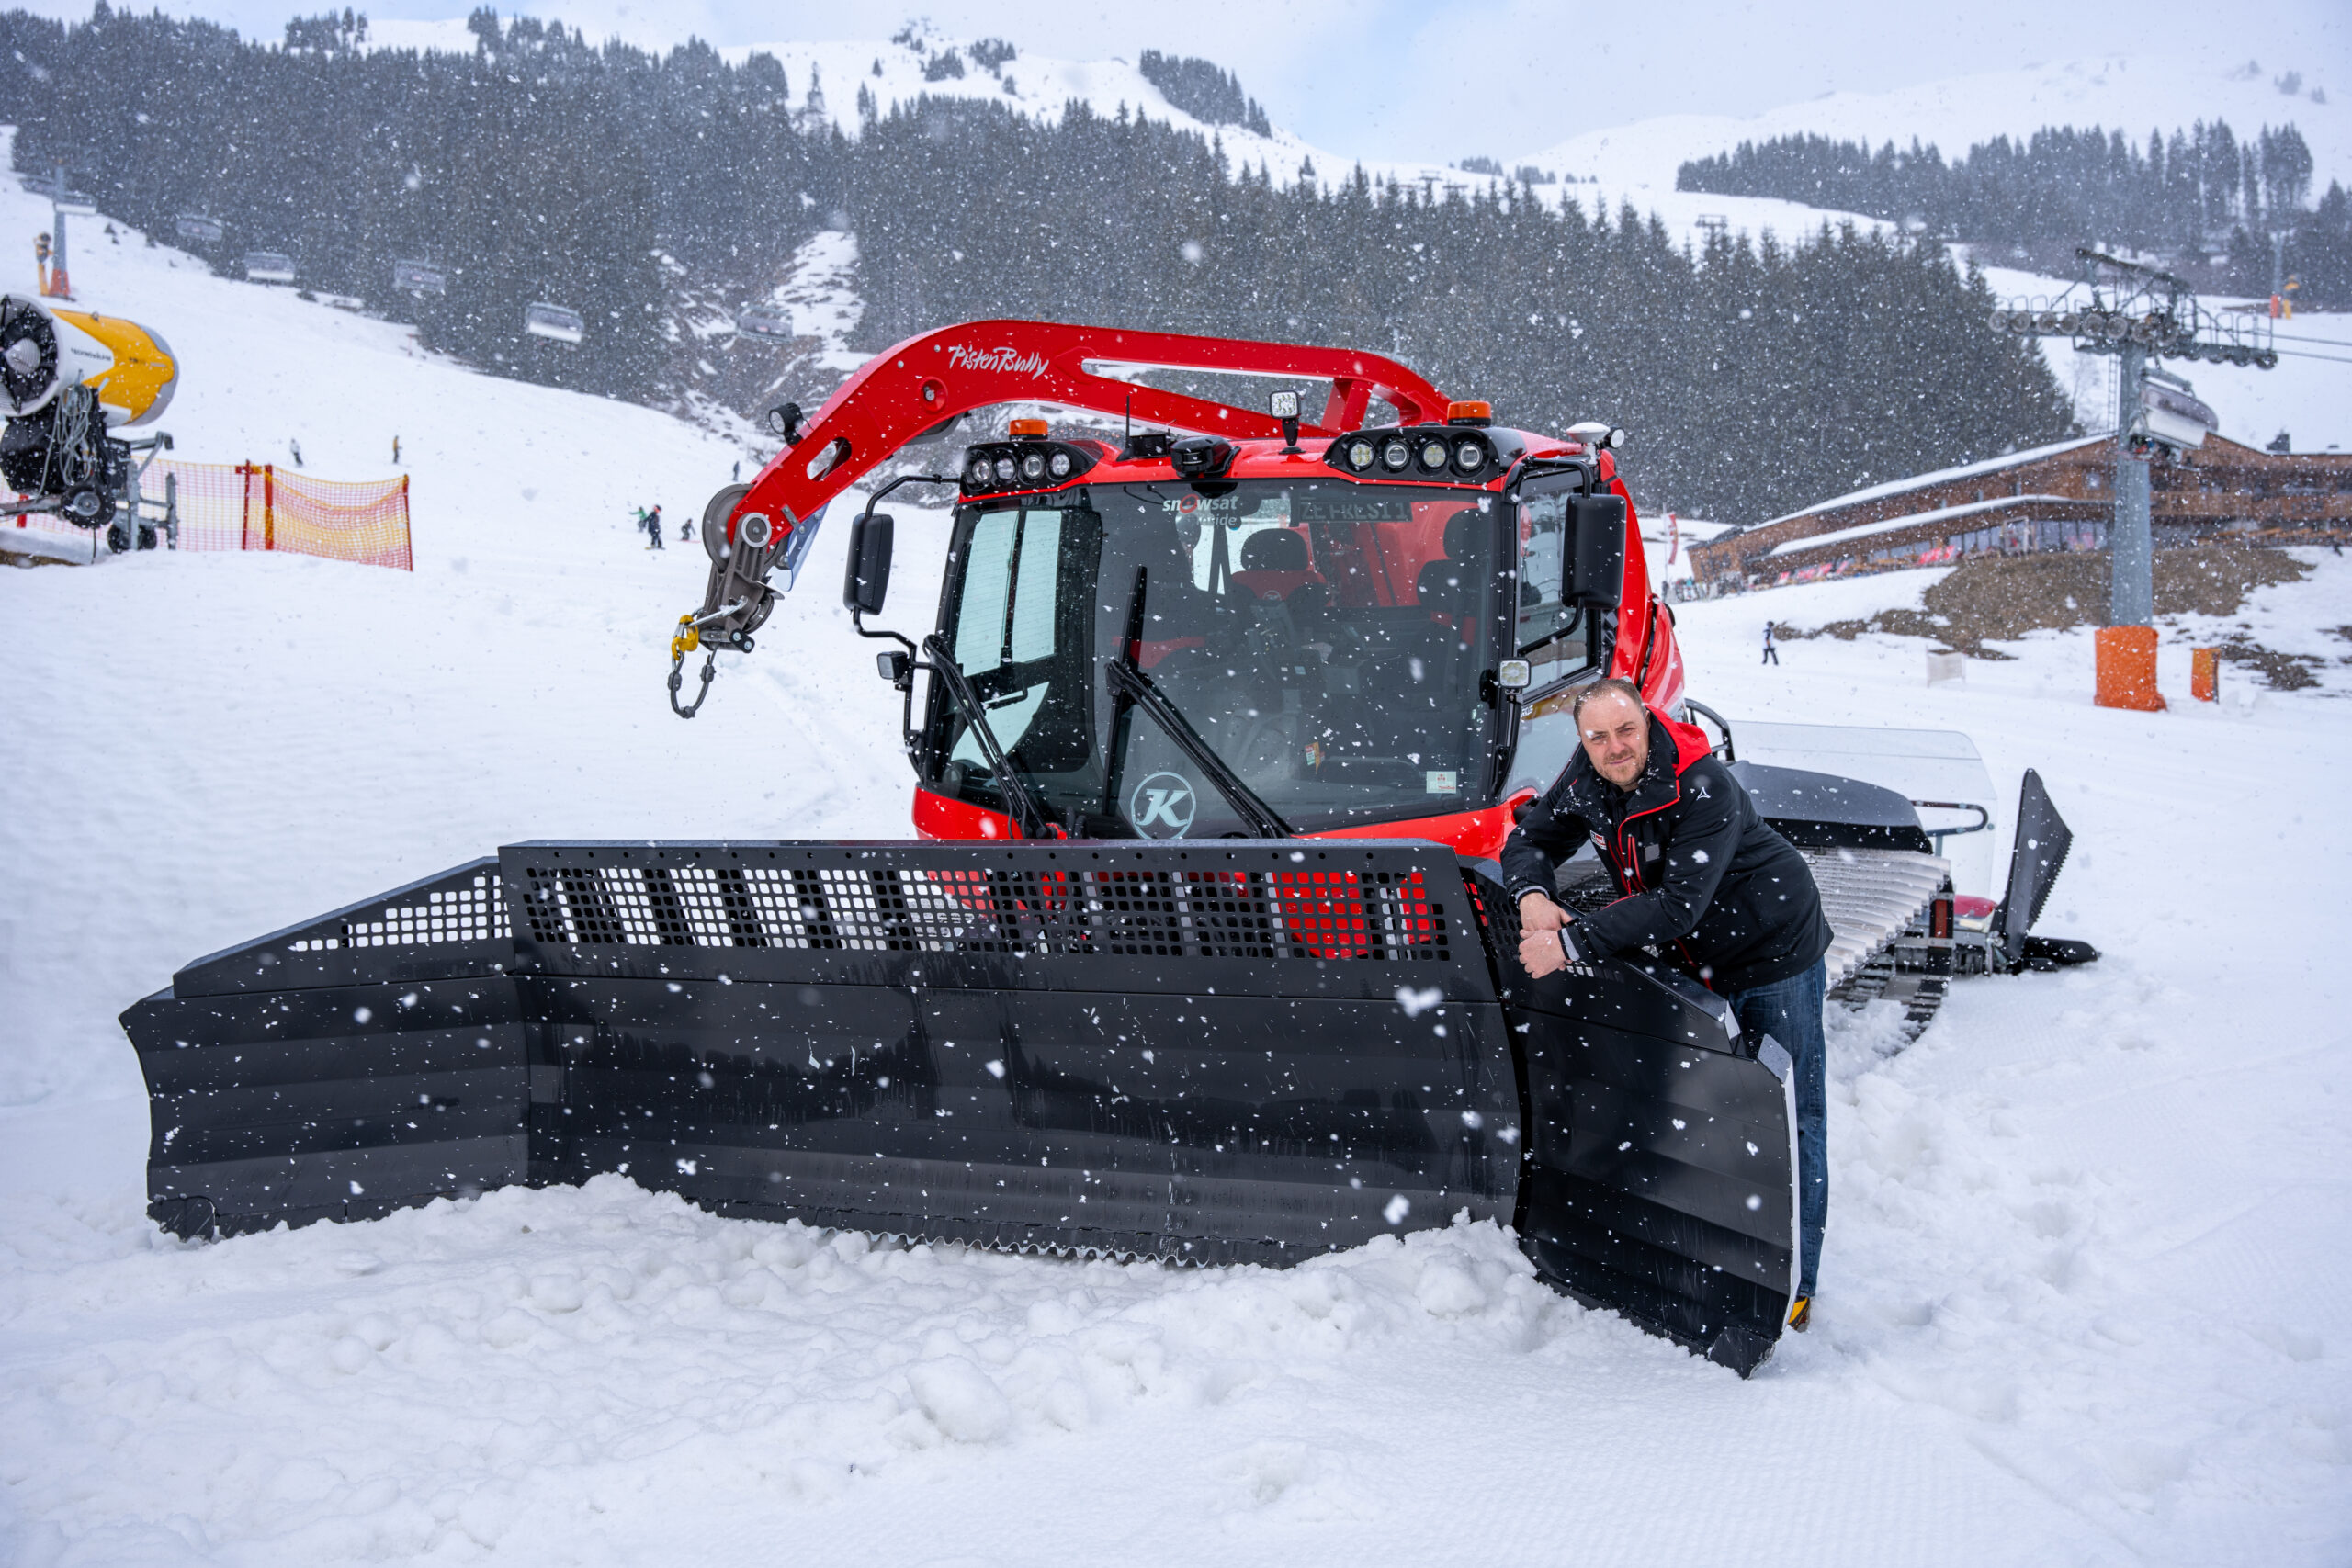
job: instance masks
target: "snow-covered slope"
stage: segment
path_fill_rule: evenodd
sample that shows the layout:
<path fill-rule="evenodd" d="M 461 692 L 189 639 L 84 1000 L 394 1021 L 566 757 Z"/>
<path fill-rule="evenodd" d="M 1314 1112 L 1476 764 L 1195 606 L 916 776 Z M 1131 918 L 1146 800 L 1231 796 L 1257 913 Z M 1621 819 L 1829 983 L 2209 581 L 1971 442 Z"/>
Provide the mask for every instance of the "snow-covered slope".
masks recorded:
<path fill-rule="evenodd" d="M 2169 133 L 2199 120 L 2225 119 L 2243 141 L 2266 126 L 2296 123 L 2312 152 L 2316 192 L 2333 179 L 2352 180 L 2352 80 L 2340 76 L 2341 61 L 2304 57 L 2280 40 L 2246 39 L 2234 49 L 2201 42 L 2195 47 L 2064 62 L 2007 72 L 1967 74 L 1881 93 L 1837 93 L 1748 117 L 1674 115 L 1578 135 L 1514 160 L 1599 177 L 1605 183 L 1671 191 L 1682 161 L 1730 151 L 1740 142 L 1803 133 L 1906 148 L 1913 138 L 1937 145 L 1947 159 L 1965 154 L 1970 145 L 2003 134 L 2017 140 L 2046 126 L 2102 127 L 2142 141 L 2153 128 Z M 2291 72 L 2296 91 L 2281 90 Z"/>
<path fill-rule="evenodd" d="M 1128 58 L 1080 61 L 1019 52 L 1010 61 L 984 67 L 970 55 L 975 40 L 917 22 L 900 32 L 906 41 L 870 39 L 764 42 L 729 46 L 718 52 L 737 65 L 757 53 L 771 56 L 785 69 L 797 107 L 854 139 L 861 133 L 858 94 L 868 93 L 880 116 L 923 96 L 996 102 L 1041 122 L 1055 122 L 1072 101 L 1107 118 L 1125 112 L 1223 139 L 1231 165 L 1266 166 L 1282 184 L 1296 178 L 1302 161 L 1311 157 L 1326 180 L 1346 173 L 1347 164 L 1278 127 L 1263 137 L 1240 125 L 1205 123 L 1173 107 Z M 476 45 L 463 20 L 371 22 L 371 47 L 472 53 Z M 962 67 L 962 75 L 928 77 L 925 68 L 952 51 Z M 1398 169 L 1423 170 L 1458 182 L 1472 178 L 1435 164 L 1399 164 Z"/>
<path fill-rule="evenodd" d="M 2330 805 L 2352 761 L 2340 666 L 2318 691 L 2205 708 L 2186 702 L 2185 651 L 2167 643 L 2163 716 L 2092 708 L 2085 634 L 2033 638 L 1958 686 L 1924 687 L 1917 642 L 1792 643 L 1780 670 L 1750 669 L 1764 615 L 1802 623 L 1917 595 L 1915 576 L 1680 607 L 1694 692 L 1737 717 L 1966 728 L 2006 789 L 2036 765 L 2080 835 L 2045 923 L 2107 950 L 2093 969 L 1966 986 L 1925 1039 L 1890 1058 L 1881 1019 L 1841 1020 L 1833 1049 L 1831 1221 L 1817 1325 L 1748 1383 L 1536 1287 L 1508 1236 L 1464 1227 L 1293 1269 L 1184 1272 L 974 1255 L 711 1218 L 614 1179 L 198 1247 L 163 1241 L 141 1216 L 147 1109 L 116 1013 L 190 958 L 526 836 L 894 836 L 906 831 L 910 775 L 890 738 L 898 709 L 832 601 L 844 530 L 822 536 L 802 585 L 690 727 L 664 710 L 664 639 L 703 578 L 698 551 L 648 552 L 623 509 L 658 499 L 674 520 L 727 479 L 734 448 L 650 411 L 478 377 L 416 353 L 400 331 L 77 233 L 76 274 L 89 301 L 163 330 L 186 365 L 170 423 L 188 458 L 277 457 L 291 435 L 322 475 L 384 472 L 397 431 L 415 480 L 414 574 L 273 556 L 131 556 L 96 569 L 0 572 L 0 1561 L 14 1565 L 745 1562 L 1299 1564 L 1307 1562 L 2330 1563 L 2352 1548 L 2352 1308 L 2339 1280 L 2352 1236 L 2343 1119 L 2352 1100 L 2352 1001 L 2334 919 L 2352 853 Z M 2267 592 L 2249 615 L 2268 640 L 2352 622 L 2352 567 L 2323 556 L 2311 583 Z M 899 506 L 902 536 L 889 621 L 915 624 L 933 602 L 941 518 Z"/>

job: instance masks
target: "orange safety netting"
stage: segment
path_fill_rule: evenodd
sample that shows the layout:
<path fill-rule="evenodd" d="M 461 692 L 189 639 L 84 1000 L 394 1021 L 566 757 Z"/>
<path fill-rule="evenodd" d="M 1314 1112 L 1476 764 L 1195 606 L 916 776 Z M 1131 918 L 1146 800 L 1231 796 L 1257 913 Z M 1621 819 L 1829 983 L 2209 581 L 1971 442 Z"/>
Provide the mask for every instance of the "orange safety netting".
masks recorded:
<path fill-rule="evenodd" d="M 200 551 L 277 550 L 413 571 L 407 478 L 356 482 L 323 480 L 272 465 L 212 465 L 159 459 L 148 468 L 141 484 L 152 513 L 159 509 L 170 479 L 178 518 L 178 548 Z M 84 534 L 61 519 L 35 514 L 16 519 L 17 525 L 51 533 Z"/>

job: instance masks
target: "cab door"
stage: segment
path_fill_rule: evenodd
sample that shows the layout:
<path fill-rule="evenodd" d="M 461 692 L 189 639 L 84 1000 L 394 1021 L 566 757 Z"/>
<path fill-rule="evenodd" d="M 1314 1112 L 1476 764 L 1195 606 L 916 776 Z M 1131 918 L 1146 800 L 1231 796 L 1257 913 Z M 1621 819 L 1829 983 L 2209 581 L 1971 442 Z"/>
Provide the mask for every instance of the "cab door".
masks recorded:
<path fill-rule="evenodd" d="M 1519 737 L 1511 766 L 1507 770 L 1507 792 L 1531 784 L 1541 789 L 1555 779 L 1573 755 L 1577 738 L 1566 708 L 1576 688 L 1598 676 L 1605 652 L 1602 620 L 1567 598 L 1567 566 L 1573 544 L 1573 506 L 1587 491 L 1585 475 L 1578 470 L 1534 476 L 1512 491 L 1510 504 L 1518 547 L 1518 591 L 1512 655 L 1530 663 L 1530 682 L 1521 694 Z"/>

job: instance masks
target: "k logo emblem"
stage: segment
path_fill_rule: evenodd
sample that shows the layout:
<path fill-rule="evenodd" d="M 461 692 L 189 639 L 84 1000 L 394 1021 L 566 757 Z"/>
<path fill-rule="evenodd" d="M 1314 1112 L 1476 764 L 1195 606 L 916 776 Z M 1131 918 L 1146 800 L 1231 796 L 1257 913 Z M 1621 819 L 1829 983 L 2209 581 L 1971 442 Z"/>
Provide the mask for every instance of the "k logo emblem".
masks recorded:
<path fill-rule="evenodd" d="M 1140 833 L 1148 838 L 1172 838 L 1184 836 L 1193 822 L 1198 796 L 1192 782 L 1173 772 L 1159 772 L 1142 780 L 1131 794 L 1127 806 L 1129 819 Z"/>

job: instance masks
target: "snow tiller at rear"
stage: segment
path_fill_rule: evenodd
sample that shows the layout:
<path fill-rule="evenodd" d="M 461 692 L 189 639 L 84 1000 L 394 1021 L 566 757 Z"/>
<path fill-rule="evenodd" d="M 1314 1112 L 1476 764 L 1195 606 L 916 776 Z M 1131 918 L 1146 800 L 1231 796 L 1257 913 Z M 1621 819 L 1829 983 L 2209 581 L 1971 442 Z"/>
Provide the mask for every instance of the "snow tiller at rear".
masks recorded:
<path fill-rule="evenodd" d="M 680 687 L 694 652 L 750 649 L 834 495 L 974 408 L 1026 402 L 1127 416 L 1118 443 L 1023 420 L 915 482 L 954 492 L 938 616 L 920 638 L 879 630 L 896 527 L 869 503 L 852 531 L 844 597 L 877 656 L 917 777 L 914 842 L 527 843 L 190 965 L 123 1016 L 152 1089 L 151 1213 L 182 1236 L 373 1216 L 435 1198 L 616 1173 L 724 1213 L 995 1247 L 1274 1266 L 1465 1215 L 1511 1224 L 1543 1279 L 1747 1373 L 1770 1354 L 1792 1305 L 1796 1213 L 1791 1062 L 1776 1042 L 1742 1036 L 1724 1001 L 1664 958 L 1637 954 L 1531 981 L 1494 862 L 1514 813 L 1570 756 L 1566 695 L 1603 673 L 1632 677 L 1660 710 L 1687 711 L 1670 616 L 1652 594 L 1605 425 L 1552 437 L 1500 428 L 1391 360 L 1344 351 L 998 321 L 912 338 L 862 368 L 809 423 L 779 410 L 786 449 L 751 485 L 719 492 L 703 521 L 711 580 L 673 643 L 672 705 L 691 716 Z M 1739 763 L 1772 818 L 1848 887 L 1837 978 L 1906 974 L 1915 1014 L 1966 961 L 1943 862 L 1905 796 L 1846 780 Z M 1165 371 L 1259 376 L 1277 388 L 1264 414 L 1154 384 Z M 2064 827 L 2048 812 L 2012 898 L 2020 939 L 2063 856 Z"/>

